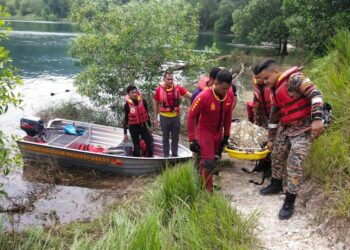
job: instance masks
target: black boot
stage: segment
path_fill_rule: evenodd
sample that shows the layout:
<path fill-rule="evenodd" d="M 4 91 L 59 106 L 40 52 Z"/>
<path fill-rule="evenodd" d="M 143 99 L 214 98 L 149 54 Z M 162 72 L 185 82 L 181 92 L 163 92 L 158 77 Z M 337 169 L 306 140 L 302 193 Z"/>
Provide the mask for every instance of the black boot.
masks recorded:
<path fill-rule="evenodd" d="M 292 215 L 294 211 L 294 206 L 295 200 L 297 195 L 296 194 L 292 194 L 288 192 L 287 191 L 284 203 L 281 209 L 280 208 L 279 217 L 280 220 L 284 220 L 289 219 Z"/>
<path fill-rule="evenodd" d="M 283 181 L 278 179 L 272 178 L 271 180 L 271 184 L 264 188 L 260 189 L 260 194 L 264 195 L 277 194 L 283 191 L 282 182 Z"/>

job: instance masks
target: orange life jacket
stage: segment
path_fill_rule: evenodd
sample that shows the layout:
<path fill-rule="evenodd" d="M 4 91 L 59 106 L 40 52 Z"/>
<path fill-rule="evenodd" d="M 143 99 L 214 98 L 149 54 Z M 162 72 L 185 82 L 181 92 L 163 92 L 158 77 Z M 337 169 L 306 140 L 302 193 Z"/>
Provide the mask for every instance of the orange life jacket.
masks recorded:
<path fill-rule="evenodd" d="M 138 105 L 135 105 L 134 103 L 128 95 L 125 98 L 127 103 L 128 103 L 130 111 L 129 110 L 128 119 L 128 124 L 130 125 L 143 124 L 143 123 L 148 121 L 149 120 L 149 116 L 145 107 L 143 104 L 143 101 L 140 94 L 138 94 Z"/>
<path fill-rule="evenodd" d="M 204 76 L 200 78 L 197 84 L 197 87 L 202 90 L 206 88 L 207 86 L 208 88 L 208 84 L 210 80 L 211 79 L 207 76 Z"/>
<path fill-rule="evenodd" d="M 173 95 L 173 103 L 174 104 L 170 105 L 167 92 L 169 92 L 170 91 L 166 91 L 165 85 L 164 83 L 160 83 L 159 86 L 161 87 L 160 90 L 160 112 L 171 112 L 176 111 L 174 112 L 179 112 L 180 100 L 181 98 L 180 91 L 177 84 L 175 83 L 173 83 L 172 93 Z"/>
<path fill-rule="evenodd" d="M 294 121 L 299 120 L 303 118 L 311 116 L 311 103 L 309 99 L 302 95 L 295 97 L 290 96 L 288 92 L 287 85 L 288 80 L 292 74 L 299 72 L 299 67 L 293 67 L 282 74 L 279 78 L 276 84 L 271 93 L 272 100 L 275 106 L 279 108 L 278 113 L 280 117 L 280 122 L 283 124 L 287 124 Z"/>

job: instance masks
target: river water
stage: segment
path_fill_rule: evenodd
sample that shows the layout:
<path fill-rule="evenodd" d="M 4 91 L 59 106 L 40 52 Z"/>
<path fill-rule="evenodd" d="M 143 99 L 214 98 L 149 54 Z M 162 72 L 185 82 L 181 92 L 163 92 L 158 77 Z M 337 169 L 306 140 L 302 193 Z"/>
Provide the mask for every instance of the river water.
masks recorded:
<path fill-rule="evenodd" d="M 31 226 L 42 225 L 50 225 L 78 220 L 90 219 L 104 211 L 108 204 L 119 201 L 142 191 L 154 177 L 126 178 L 107 174 L 74 170 L 61 169 L 57 167 L 51 168 L 44 164 L 40 166 L 25 166 L 24 170 L 18 169 L 6 177 L 0 177 L 0 181 L 5 183 L 4 187 L 10 198 L 0 197 L 0 204 L 4 204 L 0 210 L 0 217 L 4 223 L 4 227 L 9 230 L 13 229 L 18 230 Z M 22 94 L 24 102 L 21 109 L 10 108 L 8 113 L 0 117 L 0 129 L 6 134 L 25 135 L 19 128 L 19 121 L 21 117 L 32 116 L 43 107 L 57 105 L 63 100 L 76 99 L 81 100 L 81 96 L 75 93 L 73 84 L 74 78 L 82 68 L 76 66 L 76 61 L 67 55 L 67 48 L 70 41 L 77 36 L 77 26 L 66 23 L 21 21 L 11 21 L 10 26 L 14 29 L 9 35 L 10 40 L 1 42 L 9 50 L 14 64 L 19 70 L 19 74 L 24 84 L 15 90 Z M 208 33 L 200 33 L 196 50 L 216 43 L 222 54 L 228 54 L 235 50 L 244 51 L 249 58 L 250 55 L 267 56 L 273 51 L 256 48 L 248 48 L 234 45 L 233 36 Z M 240 100 L 242 104 L 251 97 L 251 91 L 241 92 Z M 242 77 L 241 89 L 249 89 L 251 79 Z M 296 57 L 288 57 L 289 63 L 295 63 Z M 1 209 L 12 211 L 7 213 L 1 213 Z"/>

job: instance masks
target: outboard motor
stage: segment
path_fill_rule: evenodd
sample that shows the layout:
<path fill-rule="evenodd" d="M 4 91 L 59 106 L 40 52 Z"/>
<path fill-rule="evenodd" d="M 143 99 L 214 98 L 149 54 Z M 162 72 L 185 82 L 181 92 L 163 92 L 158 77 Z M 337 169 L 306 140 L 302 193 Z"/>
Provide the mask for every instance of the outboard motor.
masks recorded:
<path fill-rule="evenodd" d="M 29 117 L 27 118 L 21 118 L 20 123 L 20 128 L 26 132 L 28 136 L 35 137 L 33 136 L 39 135 L 39 136 L 43 133 L 44 129 L 44 123 L 40 118 L 36 117 Z"/>

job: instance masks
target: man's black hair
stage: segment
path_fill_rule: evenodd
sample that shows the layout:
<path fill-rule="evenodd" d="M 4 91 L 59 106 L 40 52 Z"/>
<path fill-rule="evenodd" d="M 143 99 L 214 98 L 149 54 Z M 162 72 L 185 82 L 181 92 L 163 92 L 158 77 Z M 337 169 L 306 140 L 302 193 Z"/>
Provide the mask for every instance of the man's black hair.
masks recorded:
<path fill-rule="evenodd" d="M 225 82 L 229 84 L 231 84 L 232 80 L 232 76 L 230 72 L 226 70 L 221 70 L 217 75 L 215 79 L 217 82 L 221 84 L 221 83 Z"/>
<path fill-rule="evenodd" d="M 270 67 L 271 66 L 276 64 L 276 62 L 274 60 L 270 59 L 269 59 L 265 61 L 260 64 L 259 65 L 257 70 L 257 74 L 259 74 L 264 70 Z"/>
<path fill-rule="evenodd" d="M 128 94 L 132 91 L 136 89 L 137 91 L 137 87 L 133 85 L 129 85 L 126 90 Z"/>
<path fill-rule="evenodd" d="M 257 75 L 262 72 L 260 71 L 259 70 L 259 64 L 258 64 L 254 66 L 252 70 L 254 75 Z"/>
<path fill-rule="evenodd" d="M 220 71 L 222 71 L 219 67 L 216 67 L 212 68 L 210 72 L 209 77 L 213 79 L 216 79 L 217 75 Z"/>
<path fill-rule="evenodd" d="M 164 78 L 168 75 L 173 75 L 173 71 L 169 69 L 170 70 L 166 70 L 163 74 L 163 78 Z"/>

